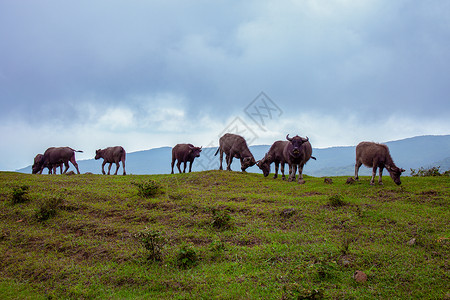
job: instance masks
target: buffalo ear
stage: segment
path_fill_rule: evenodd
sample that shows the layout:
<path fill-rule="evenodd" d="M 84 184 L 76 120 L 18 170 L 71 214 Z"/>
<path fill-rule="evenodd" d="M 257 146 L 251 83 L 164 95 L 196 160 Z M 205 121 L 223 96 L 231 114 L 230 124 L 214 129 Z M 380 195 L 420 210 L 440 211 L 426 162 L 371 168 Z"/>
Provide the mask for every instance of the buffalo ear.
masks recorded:
<path fill-rule="evenodd" d="M 405 172 L 405 169 L 400 169 L 401 174 L 402 173 Z"/>

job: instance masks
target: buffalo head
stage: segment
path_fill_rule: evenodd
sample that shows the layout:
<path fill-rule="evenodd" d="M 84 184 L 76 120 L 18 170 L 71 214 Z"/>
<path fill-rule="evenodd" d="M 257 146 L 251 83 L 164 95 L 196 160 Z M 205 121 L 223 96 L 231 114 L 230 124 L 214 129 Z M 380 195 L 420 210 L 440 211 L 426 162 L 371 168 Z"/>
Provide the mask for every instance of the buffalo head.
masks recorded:
<path fill-rule="evenodd" d="M 96 150 L 95 160 L 97 160 L 101 158 L 102 158 L 101 149 L 97 149 L 99 150 Z"/>
<path fill-rule="evenodd" d="M 189 153 L 194 157 L 200 157 L 200 152 L 202 151 L 202 147 L 199 147 L 189 146 Z"/>
<path fill-rule="evenodd" d="M 402 172 L 405 172 L 405 170 L 397 167 L 395 166 L 386 166 L 386 168 L 388 171 L 390 175 L 390 176 L 394 182 L 398 185 L 402 184 L 401 183 L 400 177 Z"/>
<path fill-rule="evenodd" d="M 270 155 L 266 154 L 264 158 L 258 161 L 256 164 L 263 172 L 264 177 L 266 177 L 269 175 L 270 171 L 270 165 L 268 162 L 270 159 Z"/>
<path fill-rule="evenodd" d="M 294 156 L 295 157 L 299 157 L 301 154 L 301 148 L 302 144 L 309 141 L 309 139 L 308 137 L 304 138 L 300 137 L 297 135 L 295 137 L 289 138 L 289 133 L 286 137 L 287 140 L 291 143 L 293 147 L 290 153 L 290 155 Z"/>
<path fill-rule="evenodd" d="M 244 172 L 247 168 L 252 166 L 256 164 L 256 162 L 254 158 L 252 157 L 246 157 L 244 158 L 243 159 L 241 165 L 241 170 Z"/>

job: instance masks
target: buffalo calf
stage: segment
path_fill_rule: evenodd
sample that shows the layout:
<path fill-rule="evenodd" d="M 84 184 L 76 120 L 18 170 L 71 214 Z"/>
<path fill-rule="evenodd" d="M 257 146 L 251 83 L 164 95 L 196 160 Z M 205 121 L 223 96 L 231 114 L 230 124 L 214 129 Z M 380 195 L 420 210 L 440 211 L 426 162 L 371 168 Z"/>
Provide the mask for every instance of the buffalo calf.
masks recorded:
<path fill-rule="evenodd" d="M 268 152 L 264 157 L 264 158 L 257 162 L 257 166 L 263 171 L 264 178 L 268 176 L 270 172 L 270 165 L 275 162 L 275 174 L 273 178 L 276 179 L 278 175 L 279 165 L 281 164 L 282 179 L 285 180 L 284 168 L 285 166 L 286 160 L 284 156 L 284 149 L 289 142 L 290 141 L 277 141 L 273 143 Z"/>
<path fill-rule="evenodd" d="M 126 175 L 125 165 L 126 153 L 125 149 L 123 147 L 119 146 L 114 146 L 116 147 L 109 147 L 104 149 L 100 149 L 96 150 L 95 160 L 96 159 L 97 160 L 101 158 L 103 158 L 104 159 L 102 165 L 102 174 L 106 175 L 105 174 L 104 167 L 106 163 L 109 163 L 108 172 L 107 174 L 110 175 L 110 170 L 113 162 L 114 163 L 116 164 L 116 169 L 114 175 L 117 175 L 118 170 L 120 166 L 120 162 L 122 162 L 123 171 L 123 175 Z"/>
<path fill-rule="evenodd" d="M 227 170 L 231 171 L 231 164 L 234 157 L 240 159 L 242 172 L 245 172 L 246 169 L 256 164 L 254 157 L 250 151 L 244 138 L 236 134 L 226 133 L 219 140 L 219 147 L 215 154 L 216 156 L 220 151 L 220 165 L 219 169 L 223 170 L 222 164 L 223 158 L 223 152 L 226 156 Z"/>
<path fill-rule="evenodd" d="M 179 171 L 181 174 L 181 170 L 180 166 L 183 161 L 184 165 L 183 173 L 185 173 L 186 169 L 187 162 L 190 162 L 189 168 L 189 172 L 191 172 L 193 162 L 195 158 L 200 156 L 200 152 L 202 151 L 201 147 L 196 147 L 191 144 L 178 144 L 173 147 L 172 152 L 172 158 L 171 167 L 172 169 L 171 174 L 174 174 L 174 166 L 176 159 L 177 161 L 177 167 Z"/>
<path fill-rule="evenodd" d="M 401 184 L 400 177 L 401 173 L 406 171 L 397 167 L 394 163 L 389 151 L 388 147 L 385 145 L 372 142 L 362 142 L 357 145 L 356 150 L 355 178 L 355 179 L 359 181 L 358 173 L 359 169 L 362 164 L 372 169 L 372 176 L 370 184 L 374 186 L 374 180 L 376 173 L 377 167 L 379 170 L 379 178 L 378 183 L 382 185 L 382 171 L 385 166 L 391 177 L 396 184 L 399 185 Z"/>

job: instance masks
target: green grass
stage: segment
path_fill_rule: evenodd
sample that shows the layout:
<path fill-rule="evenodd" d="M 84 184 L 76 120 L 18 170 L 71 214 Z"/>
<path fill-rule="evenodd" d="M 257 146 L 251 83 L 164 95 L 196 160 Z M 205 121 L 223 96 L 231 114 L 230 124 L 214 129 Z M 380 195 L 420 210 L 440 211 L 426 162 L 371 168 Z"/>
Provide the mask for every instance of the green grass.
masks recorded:
<path fill-rule="evenodd" d="M 389 177 L 384 178 L 384 186 L 369 186 L 369 177 L 362 177 L 360 182 L 348 186 L 344 177 L 333 177 L 333 184 L 324 184 L 323 178 L 305 177 L 306 184 L 300 185 L 256 174 L 221 171 L 209 171 L 184 174 L 140 176 L 135 175 L 119 176 L 85 175 L 68 176 L 31 175 L 0 171 L 0 299 L 40 299 L 57 298 L 98 299 L 292 299 L 299 297 L 323 297 L 329 299 L 445 299 L 450 297 L 449 283 L 450 217 L 450 177 L 403 177 L 401 187 L 395 185 Z M 151 254 L 136 237 L 148 231 L 165 242 L 157 245 L 159 259 L 151 259 Z M 54 199 L 59 200 L 50 218 L 39 218 L 37 212 Z M 138 188 L 150 182 L 159 188 L 158 193 L 146 198 Z M 367 282 L 357 284 L 351 276 L 358 269 L 369 275 Z M 13 201 L 14 191 L 26 185 L 26 201 Z M 192 264 L 180 265 L 180 255 L 192 254 L 191 250 L 195 252 Z M 417 240 L 412 246 L 406 243 L 413 238 Z"/>

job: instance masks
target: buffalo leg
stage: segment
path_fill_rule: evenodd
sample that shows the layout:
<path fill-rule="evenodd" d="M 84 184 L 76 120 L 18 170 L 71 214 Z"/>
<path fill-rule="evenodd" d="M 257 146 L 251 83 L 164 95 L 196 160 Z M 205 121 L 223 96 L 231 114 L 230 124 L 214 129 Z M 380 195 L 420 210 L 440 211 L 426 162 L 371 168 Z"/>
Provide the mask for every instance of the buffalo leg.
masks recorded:
<path fill-rule="evenodd" d="M 290 175 L 288 180 L 289 182 L 294 181 L 295 181 L 296 177 L 297 165 L 295 164 L 291 165 L 290 166 Z"/>
<path fill-rule="evenodd" d="M 193 161 L 194 160 L 190 161 L 189 170 L 189 174 L 192 170 L 192 167 Z"/>
<path fill-rule="evenodd" d="M 80 174 L 80 173 L 77 162 L 76 162 L 74 157 L 72 157 L 70 161 L 71 161 L 71 162 L 74 166 L 76 169 L 78 174 Z M 65 172 L 64 173 L 67 171 L 69 165 L 67 162 L 67 168 Z"/>
<path fill-rule="evenodd" d="M 181 167 L 181 161 L 178 161 L 177 163 L 177 167 L 179 171 L 179 173 L 183 173 L 181 171 L 180 165 Z"/>
<path fill-rule="evenodd" d="M 116 170 L 114 174 L 115 175 L 117 175 L 119 167 L 120 167 L 119 161 L 116 161 L 115 165 L 116 163 Z"/>
<path fill-rule="evenodd" d="M 299 174 L 298 182 L 299 184 L 303 184 L 306 182 L 303 179 L 303 173 L 302 175 L 303 170 L 303 166 L 305 166 L 301 164 L 301 166 L 300 164 L 298 168 Z"/>
<path fill-rule="evenodd" d="M 123 159 L 122 162 L 123 171 L 123 175 L 126 175 L 125 166 L 125 159 Z"/>
<path fill-rule="evenodd" d="M 383 185 L 382 180 L 382 176 L 383 168 L 381 165 L 379 168 L 379 178 L 378 183 L 381 185 Z"/>
<path fill-rule="evenodd" d="M 276 179 L 278 175 L 279 166 L 279 162 L 275 162 L 275 173 L 273 179 Z"/>
<path fill-rule="evenodd" d="M 187 172 L 186 171 L 187 161 L 184 162 L 184 166 L 183 173 Z"/>
<path fill-rule="evenodd" d="M 63 174 L 65 174 L 69 168 L 69 164 L 68 161 L 64 162 L 65 168 L 65 170 L 63 172 Z"/>
<path fill-rule="evenodd" d="M 112 166 L 112 164 L 110 161 L 108 168 L 108 173 L 106 174 L 110 175 L 110 171 Z"/>
<path fill-rule="evenodd" d="M 227 155 L 226 156 L 227 166 L 227 170 L 230 171 L 231 171 L 231 165 L 233 158 L 233 154 L 231 153 Z"/>
<path fill-rule="evenodd" d="M 106 173 L 104 170 L 104 166 L 106 165 L 106 161 L 104 160 L 102 164 L 102 174 L 105 175 Z"/>
<path fill-rule="evenodd" d="M 358 176 L 359 168 L 360 168 L 362 164 L 361 162 L 357 162 L 355 165 L 355 180 L 357 180 L 358 182 L 359 178 Z"/>
<path fill-rule="evenodd" d="M 244 159 L 242 157 L 240 158 L 241 168 L 242 172 L 246 172 L 245 168 L 243 167 L 244 163 Z"/>
<path fill-rule="evenodd" d="M 220 149 L 220 153 L 219 157 L 220 161 L 220 165 L 219 170 L 223 170 L 223 165 L 222 167 L 223 159 L 223 153 L 222 149 Z"/>
<path fill-rule="evenodd" d="M 175 162 L 176 159 L 172 159 L 171 168 L 171 174 L 174 174 L 174 169 L 173 171 Z M 123 162 L 124 164 L 124 161 Z M 125 168 L 124 169 L 125 171 Z"/>
<path fill-rule="evenodd" d="M 375 165 L 372 170 L 372 175 L 370 183 L 372 185 L 374 185 L 374 179 L 376 175 L 377 165 Z"/>
<path fill-rule="evenodd" d="M 285 164 L 283 163 L 281 163 L 281 170 L 282 176 L 282 180 L 286 180 L 284 172 L 285 170 Z"/>

